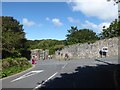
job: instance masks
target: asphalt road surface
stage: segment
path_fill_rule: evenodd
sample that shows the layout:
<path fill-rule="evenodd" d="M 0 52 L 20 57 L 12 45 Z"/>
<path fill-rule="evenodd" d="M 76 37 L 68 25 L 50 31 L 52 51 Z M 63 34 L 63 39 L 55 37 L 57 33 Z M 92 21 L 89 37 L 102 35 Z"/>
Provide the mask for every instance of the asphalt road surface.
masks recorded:
<path fill-rule="evenodd" d="M 89 59 L 71 60 L 67 61 L 63 61 L 51 60 L 37 61 L 37 63 L 34 68 L 18 75 L 8 78 L 2 80 L 2 90 L 11 90 L 15 89 L 15 90 L 19 89 L 32 90 L 37 90 L 47 88 L 114 88 L 119 87 L 117 79 L 115 78 L 118 77 L 115 72 L 118 68 L 118 58 L 116 55 L 115 57 L 107 58 Z"/>

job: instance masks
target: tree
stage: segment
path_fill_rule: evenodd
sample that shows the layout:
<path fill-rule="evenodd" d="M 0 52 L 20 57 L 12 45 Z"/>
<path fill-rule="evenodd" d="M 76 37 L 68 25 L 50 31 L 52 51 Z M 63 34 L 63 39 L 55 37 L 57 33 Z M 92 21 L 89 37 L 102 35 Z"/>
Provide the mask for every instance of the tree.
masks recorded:
<path fill-rule="evenodd" d="M 30 46 L 29 49 L 37 49 L 35 48 L 40 49 L 48 49 L 49 51 L 50 56 L 51 55 L 55 53 L 56 50 L 61 49 L 64 47 L 64 40 L 56 40 L 48 39 L 46 40 L 33 40 L 35 41 L 31 40 L 28 40 L 27 43 L 28 45 L 26 46 Z"/>
<path fill-rule="evenodd" d="M 3 57 L 4 58 L 10 56 L 16 56 L 14 57 L 20 56 L 20 54 L 19 49 L 23 48 L 24 50 L 26 41 L 25 34 L 25 32 L 24 32 L 22 27 L 24 26 L 20 24 L 19 21 L 18 21 L 12 17 L 3 16 L 1 17 L 0 18 L 2 18 L 2 49 L 3 53 L 2 51 Z"/>
<path fill-rule="evenodd" d="M 67 39 L 66 40 L 66 45 L 69 45 L 79 43 L 92 42 L 96 40 L 98 40 L 98 38 L 96 34 L 96 33 L 91 30 L 87 29 L 84 29 L 78 30 L 77 27 L 71 27 L 70 31 L 69 29 L 68 32 L 69 34 L 66 35 Z"/>
<path fill-rule="evenodd" d="M 112 21 L 110 25 L 107 29 L 104 25 L 103 30 L 101 33 L 101 36 L 105 38 L 110 38 L 120 36 L 120 20 L 119 22 L 116 18 L 113 22 Z"/>
<path fill-rule="evenodd" d="M 50 46 L 49 53 L 51 55 L 52 55 L 56 52 L 54 51 L 61 50 L 64 48 L 64 45 L 56 45 L 51 47 Z"/>

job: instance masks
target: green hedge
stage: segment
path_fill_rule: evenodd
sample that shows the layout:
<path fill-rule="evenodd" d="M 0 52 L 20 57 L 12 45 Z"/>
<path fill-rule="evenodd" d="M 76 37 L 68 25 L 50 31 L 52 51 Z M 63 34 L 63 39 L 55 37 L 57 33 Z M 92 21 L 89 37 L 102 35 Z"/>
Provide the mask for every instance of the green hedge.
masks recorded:
<path fill-rule="evenodd" d="M 28 62 L 29 61 L 25 58 L 5 58 L 7 59 L 3 59 L 2 62 L 2 72 L 0 72 L 0 78 L 6 77 L 20 72 L 25 70 L 33 66 Z"/>

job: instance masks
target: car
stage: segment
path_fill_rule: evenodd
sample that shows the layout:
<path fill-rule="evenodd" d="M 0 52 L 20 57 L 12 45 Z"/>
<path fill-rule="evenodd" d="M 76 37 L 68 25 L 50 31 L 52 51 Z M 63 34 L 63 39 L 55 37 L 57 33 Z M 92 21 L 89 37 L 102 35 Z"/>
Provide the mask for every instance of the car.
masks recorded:
<path fill-rule="evenodd" d="M 108 50 L 108 47 L 103 47 L 102 50 L 102 52 L 106 52 L 107 54 Z"/>

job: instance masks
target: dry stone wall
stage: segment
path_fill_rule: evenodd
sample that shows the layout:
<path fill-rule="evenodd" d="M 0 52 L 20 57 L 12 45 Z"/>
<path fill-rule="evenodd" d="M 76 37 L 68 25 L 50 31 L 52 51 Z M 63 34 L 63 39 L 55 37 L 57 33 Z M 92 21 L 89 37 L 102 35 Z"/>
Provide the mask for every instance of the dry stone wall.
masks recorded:
<path fill-rule="evenodd" d="M 96 58 L 100 57 L 99 50 L 103 48 L 101 47 L 108 47 L 108 50 L 107 57 L 113 56 L 117 56 L 118 54 L 118 39 L 119 41 L 118 37 L 114 37 L 114 38 L 107 39 L 96 41 L 95 43 L 91 44 L 86 43 L 84 44 L 79 44 L 67 46 L 62 50 L 61 50 L 59 55 L 57 55 L 58 50 L 56 53 L 56 57 L 60 57 L 58 58 L 63 59 L 66 52 L 67 53 L 70 55 L 70 58 L 76 59 L 91 58 Z"/>

